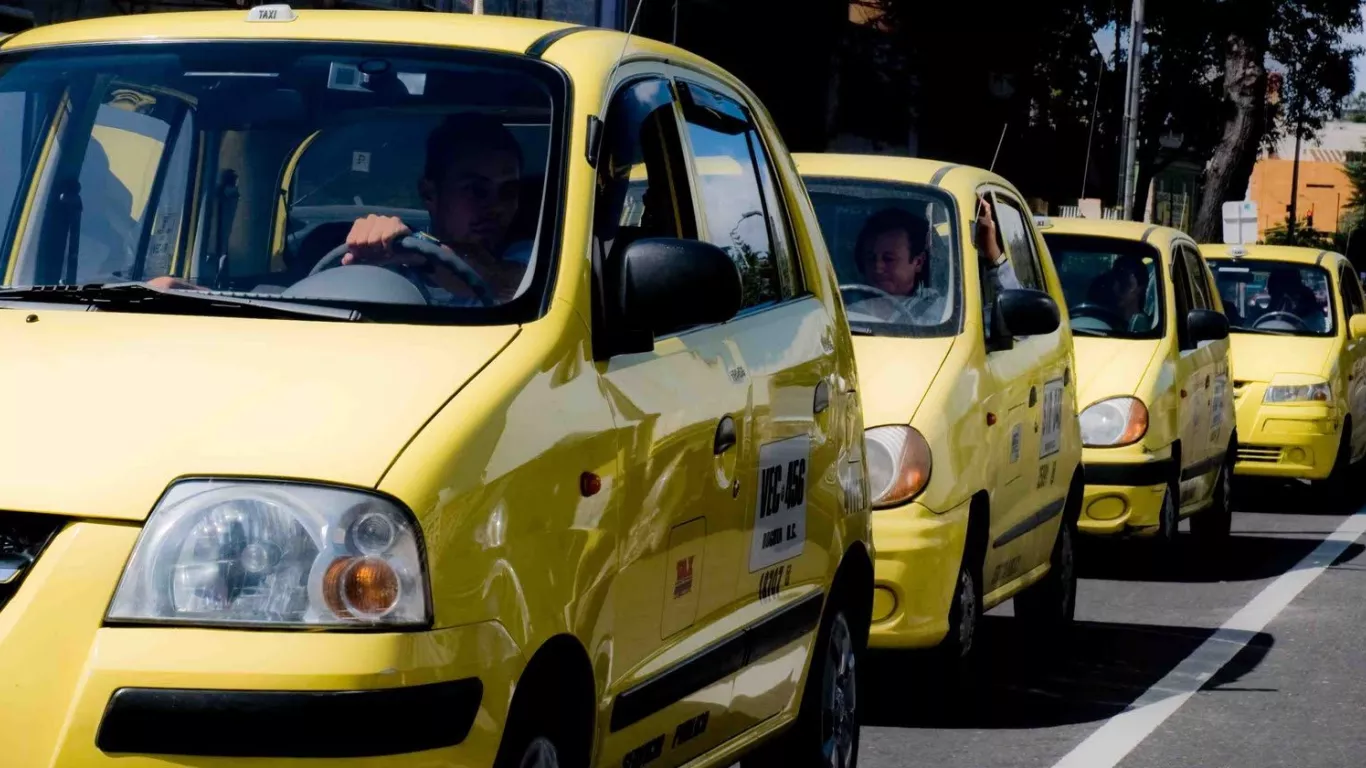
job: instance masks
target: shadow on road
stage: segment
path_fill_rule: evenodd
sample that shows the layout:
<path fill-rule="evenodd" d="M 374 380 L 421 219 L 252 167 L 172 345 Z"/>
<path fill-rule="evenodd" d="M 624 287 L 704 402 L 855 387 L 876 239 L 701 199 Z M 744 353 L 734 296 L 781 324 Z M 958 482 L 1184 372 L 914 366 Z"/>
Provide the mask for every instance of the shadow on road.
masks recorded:
<path fill-rule="evenodd" d="M 1046 727 L 1100 721 L 1118 714 L 1195 650 L 1214 630 L 1151 625 L 1078 622 L 1060 650 L 1047 654 L 1040 652 L 1020 623 L 1009 617 L 988 616 L 983 618 L 976 668 L 970 673 L 947 679 L 918 654 L 903 652 L 869 652 L 862 677 L 863 725 L 908 728 L 1010 729 Z M 1257 666 L 1274 643 L 1270 634 L 1258 633 L 1235 659 L 1206 684 L 1207 688 L 1229 685 Z"/>
<path fill-rule="evenodd" d="M 1087 540 L 1078 547 L 1078 573 L 1081 578 L 1106 580 L 1201 583 L 1270 579 L 1285 573 L 1319 545 L 1326 534 L 1314 534 L 1314 538 L 1297 538 L 1236 534 L 1228 539 L 1218 553 L 1205 552 L 1189 534 L 1180 534 L 1170 557 L 1162 557 L 1148 541 L 1125 541 Z M 1340 559 L 1344 562 L 1353 558 L 1363 550 L 1362 544 L 1351 544 Z"/>

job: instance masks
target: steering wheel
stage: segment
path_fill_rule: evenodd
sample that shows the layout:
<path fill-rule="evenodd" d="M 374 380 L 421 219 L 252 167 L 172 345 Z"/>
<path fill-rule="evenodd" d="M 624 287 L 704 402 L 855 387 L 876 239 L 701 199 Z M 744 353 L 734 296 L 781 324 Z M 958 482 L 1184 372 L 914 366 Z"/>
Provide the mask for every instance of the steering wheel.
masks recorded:
<path fill-rule="evenodd" d="M 893 309 L 907 324 L 916 325 L 920 324 L 919 320 L 909 313 L 900 298 L 876 287 L 862 284 L 840 284 L 839 289 L 843 297 L 845 293 L 862 294 L 882 300 L 891 305 Z M 846 299 L 846 304 L 850 302 Z"/>
<path fill-rule="evenodd" d="M 1285 311 L 1273 311 L 1260 316 L 1252 325 L 1253 329 L 1259 327 L 1265 322 L 1269 320 L 1286 322 L 1295 327 L 1296 330 L 1307 331 L 1309 330 L 1307 323 L 1299 316 L 1293 313 Z"/>
<path fill-rule="evenodd" d="M 395 241 L 391 247 L 396 250 L 404 250 L 419 254 L 448 266 L 468 286 L 483 306 L 495 306 L 498 302 L 485 280 L 459 256 L 452 253 L 447 253 L 436 243 L 410 235 Z M 343 243 L 327 253 L 314 265 L 308 274 L 311 276 L 323 271 L 341 266 L 340 261 L 348 251 L 348 245 Z M 426 293 L 426 281 L 412 269 L 401 267 L 394 270 L 415 283 Z"/>
<path fill-rule="evenodd" d="M 1114 309 L 1097 303 L 1083 302 L 1068 308 L 1069 315 L 1093 318 L 1109 325 L 1113 329 L 1127 329 L 1127 325 L 1122 316 Z"/>

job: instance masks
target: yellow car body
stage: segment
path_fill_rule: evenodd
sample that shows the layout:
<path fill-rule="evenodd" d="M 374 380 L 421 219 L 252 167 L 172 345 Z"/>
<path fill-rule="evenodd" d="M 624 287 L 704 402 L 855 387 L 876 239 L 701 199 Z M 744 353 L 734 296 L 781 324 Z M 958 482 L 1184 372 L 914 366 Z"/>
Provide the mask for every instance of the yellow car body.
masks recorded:
<path fill-rule="evenodd" d="M 32 563 L 0 561 L 0 740 L 7 768 L 188 765 L 295 766 L 315 757 L 385 767 L 517 765 L 506 746 L 530 727 L 553 730 L 568 764 L 730 765 L 741 753 L 794 733 L 817 641 L 840 605 L 855 648 L 866 636 L 873 558 L 854 353 L 836 283 L 810 202 L 768 115 L 743 84 L 704 60 L 669 46 L 604 30 L 516 19 L 430 13 L 307 11 L 253 23 L 247 10 L 101 19 L 39 28 L 7 39 L 0 60 L 127 52 L 149 57 L 171 44 L 241 43 L 245 52 L 270 40 L 325 57 L 361 40 L 364 56 L 484 52 L 564 78 L 563 166 L 540 237 L 550 258 L 544 301 L 518 322 L 335 322 L 191 312 L 87 311 L 5 297 L 0 318 L 12 439 L 0 453 L 0 542 L 17 519 L 51 539 L 35 542 Z M 594 352 L 615 330 L 599 313 L 594 197 L 609 155 L 592 165 L 601 131 L 614 131 L 613 99 L 642 84 L 667 95 L 686 81 L 745 106 L 753 121 L 742 128 L 771 160 L 770 225 L 798 279 L 781 300 L 746 308 L 736 318 L 636 340 L 634 351 Z M 206 478 L 230 490 L 245 482 L 347 494 L 408 513 L 421 548 L 428 618 L 398 631 L 364 623 L 332 629 L 114 620 L 111 603 L 146 527 L 185 479 Z M 263 184 L 243 175 L 239 225 L 228 242 L 234 253 L 267 253 L 278 242 L 277 193 L 314 137 L 312 127 L 275 157 Z M 7 287 L 18 282 L 43 218 L 44 166 L 60 167 L 51 132 L 18 194 L 3 243 Z M 207 241 L 204 205 L 157 217 L 166 257 L 174 275 L 194 279 Z M 158 148 L 97 126 L 93 140 L 120 157 L 111 170 L 144 209 L 159 205 L 144 165 Z M 788 547 L 755 567 L 770 497 L 783 503 Z M 674 202 L 701 217 L 705 194 L 689 165 L 670 167 Z M 773 445 L 804 449 L 805 475 L 778 472 Z M 191 162 L 189 189 L 210 192 L 215 179 L 198 178 Z M 659 112 L 684 137 L 682 110 Z M 118 87 L 137 90 L 136 59 Z M 195 135 L 201 164 L 212 135 Z"/>
<path fill-rule="evenodd" d="M 935 211 L 932 238 L 954 245 L 933 268 L 953 275 L 944 288 L 962 304 L 960 314 L 936 328 L 881 332 L 872 324 L 860 330 L 850 315 L 863 392 L 865 423 L 872 429 L 907 424 L 925 439 L 931 456 L 927 483 L 910 498 L 875 506 L 873 526 L 877 555 L 871 646 L 887 648 L 922 648 L 947 643 L 967 652 L 962 616 L 969 608 L 982 611 L 1020 594 L 1050 575 L 1050 558 L 1063 528 L 1074 524 L 1081 491 L 1081 445 L 1075 416 L 1077 375 L 1066 317 L 1051 333 L 1011 338 L 994 323 L 988 331 L 983 281 L 974 235 L 978 195 L 991 197 L 998 217 L 1010 215 L 1006 258 L 1022 272 L 1030 262 L 1043 291 L 1065 313 L 1060 285 L 1022 196 L 1008 181 L 984 170 L 928 160 L 830 154 L 797 154 L 797 164 L 815 204 L 842 283 L 862 281 L 855 259 L 853 234 L 869 217 L 862 207 L 856 217 L 845 214 L 856 199 L 843 191 L 852 187 L 861 198 L 894 201 L 900 196 Z M 976 606 L 964 606 L 960 581 L 965 573 L 977 584 Z"/>
<path fill-rule="evenodd" d="M 1317 249 L 1285 246 L 1204 244 L 1201 251 L 1226 292 L 1225 303 L 1244 316 L 1242 329 L 1235 321 L 1232 330 L 1232 360 L 1238 434 L 1236 474 L 1240 476 L 1317 481 L 1339 475 L 1366 452 L 1366 331 L 1360 278 L 1350 262 L 1340 254 Z M 1275 269 L 1292 269 L 1318 285 L 1323 321 L 1308 330 L 1280 326 L 1262 304 L 1271 300 L 1262 278 Z M 1292 394 L 1280 398 L 1268 390 L 1281 387 Z M 1307 397 L 1297 397 L 1293 392 L 1316 390 Z"/>
<path fill-rule="evenodd" d="M 1086 499 L 1079 525 L 1081 532 L 1096 535 L 1174 536 L 1179 519 L 1199 513 L 1193 527 L 1228 525 L 1228 500 L 1223 492 L 1234 450 L 1233 389 L 1230 385 L 1228 337 L 1198 340 L 1192 336 L 1188 315 L 1193 309 L 1223 314 L 1218 292 L 1193 240 L 1179 230 L 1135 222 L 1058 218 L 1040 220 L 1044 236 L 1067 291 L 1077 360 L 1086 474 Z M 1087 309 L 1088 293 L 1122 255 L 1142 261 L 1148 271 L 1144 305 L 1128 327 L 1117 326 L 1105 305 Z M 1087 408 L 1112 408 L 1118 406 L 1134 408 L 1129 418 L 1144 421 L 1117 437 L 1088 435 Z"/>

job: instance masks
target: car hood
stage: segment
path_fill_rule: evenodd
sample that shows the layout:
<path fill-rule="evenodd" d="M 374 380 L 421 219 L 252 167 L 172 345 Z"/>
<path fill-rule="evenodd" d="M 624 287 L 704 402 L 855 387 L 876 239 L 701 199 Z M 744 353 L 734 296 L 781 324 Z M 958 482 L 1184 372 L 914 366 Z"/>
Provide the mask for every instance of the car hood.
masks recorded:
<path fill-rule="evenodd" d="M 907 424 L 911 422 L 925 395 L 953 345 L 954 337 L 920 339 L 860 336 L 853 338 L 862 396 L 864 424 L 869 427 L 891 424 Z"/>
<path fill-rule="evenodd" d="M 269 476 L 373 487 L 413 435 L 456 391 L 515 338 L 517 327 L 461 327 L 75 312 L 0 310 L 0 347 L 5 353 L 5 373 L 0 379 L 0 402 L 6 410 L 7 439 L 0 442 L 0 509 L 134 520 L 144 519 L 170 481 L 185 475 Z"/>
<path fill-rule="evenodd" d="M 1305 337 L 1240 333 L 1231 333 L 1231 365 L 1234 379 L 1240 381 L 1270 382 L 1276 373 L 1296 373 L 1314 376 L 1325 376 L 1332 370 L 1331 358 L 1338 344 L 1337 337 Z"/>
<path fill-rule="evenodd" d="M 1120 339 L 1074 336 L 1073 340 L 1077 371 L 1077 398 L 1079 408 L 1084 408 L 1097 401 L 1108 397 L 1133 395 L 1147 370 L 1162 340 L 1154 339 Z"/>

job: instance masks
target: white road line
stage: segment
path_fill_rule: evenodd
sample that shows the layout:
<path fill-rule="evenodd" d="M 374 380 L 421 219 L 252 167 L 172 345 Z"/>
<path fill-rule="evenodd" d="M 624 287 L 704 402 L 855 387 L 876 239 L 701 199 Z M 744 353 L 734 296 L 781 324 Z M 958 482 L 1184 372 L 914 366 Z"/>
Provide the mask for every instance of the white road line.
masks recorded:
<path fill-rule="evenodd" d="M 1176 667 L 1131 704 L 1125 711 L 1111 718 L 1058 762 L 1053 768 L 1113 768 L 1189 699 L 1340 555 L 1366 531 L 1366 506 L 1347 519 L 1309 554 L 1269 585 Z"/>

